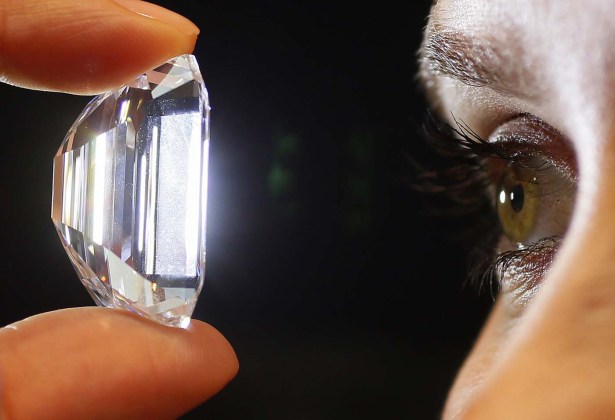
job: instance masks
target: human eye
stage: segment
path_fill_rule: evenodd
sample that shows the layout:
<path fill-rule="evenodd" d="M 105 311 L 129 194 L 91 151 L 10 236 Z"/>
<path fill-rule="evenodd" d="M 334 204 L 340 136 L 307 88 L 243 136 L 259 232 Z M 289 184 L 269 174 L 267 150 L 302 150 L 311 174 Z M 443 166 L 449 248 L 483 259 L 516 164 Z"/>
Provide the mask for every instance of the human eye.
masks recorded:
<path fill-rule="evenodd" d="M 564 136 L 552 127 L 533 116 L 524 114 L 512 118 L 501 124 L 486 138 L 482 138 L 460 120 L 451 126 L 431 119 L 428 125 L 428 139 L 439 160 L 437 170 L 424 172 L 421 178 L 426 190 L 433 193 L 436 205 L 446 208 L 459 218 L 460 230 L 468 230 L 461 237 L 475 257 L 473 275 L 481 286 L 488 282 L 497 283 L 512 315 L 519 315 L 537 291 L 566 233 L 573 211 L 577 180 L 574 154 Z"/>

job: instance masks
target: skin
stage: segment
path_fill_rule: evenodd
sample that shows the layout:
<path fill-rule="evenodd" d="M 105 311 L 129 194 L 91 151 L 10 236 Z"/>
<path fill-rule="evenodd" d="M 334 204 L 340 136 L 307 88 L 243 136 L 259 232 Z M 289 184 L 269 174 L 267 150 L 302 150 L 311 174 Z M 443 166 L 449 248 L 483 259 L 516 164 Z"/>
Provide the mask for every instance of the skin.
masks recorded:
<path fill-rule="evenodd" d="M 470 34 L 484 43 L 504 38 L 502 44 L 521 67 L 520 76 L 535 83 L 535 89 L 507 92 L 488 86 L 472 86 L 445 75 L 422 74 L 435 107 L 445 117 L 452 113 L 486 138 L 505 120 L 519 113 L 530 113 L 559 130 L 575 152 L 579 179 L 574 211 L 567 235 L 551 268 L 541 280 L 540 290 L 520 314 L 511 315 L 504 291 L 499 298 L 473 350 L 459 373 L 446 403 L 443 418 L 492 419 L 496 418 L 535 419 L 615 418 L 615 268 L 615 217 L 615 112 L 615 74 L 612 69 L 615 58 L 615 17 L 611 11 L 615 2 L 606 0 L 439 0 L 433 9 L 426 37 L 440 25 Z"/>
<path fill-rule="evenodd" d="M 110 418 L 155 419 L 176 418 L 216 393 L 237 374 L 238 364 L 234 351 L 226 339 L 213 327 L 194 319 L 186 330 L 162 326 L 125 311 L 92 307 L 67 309 L 38 315 L 0 329 L 0 419 L 87 419 Z M 139 74 L 174 56 L 192 52 L 199 29 L 187 19 L 160 7 L 136 0 L 86 0 L 0 0 L 0 80 L 23 87 L 77 94 L 93 94 L 124 84 Z"/>

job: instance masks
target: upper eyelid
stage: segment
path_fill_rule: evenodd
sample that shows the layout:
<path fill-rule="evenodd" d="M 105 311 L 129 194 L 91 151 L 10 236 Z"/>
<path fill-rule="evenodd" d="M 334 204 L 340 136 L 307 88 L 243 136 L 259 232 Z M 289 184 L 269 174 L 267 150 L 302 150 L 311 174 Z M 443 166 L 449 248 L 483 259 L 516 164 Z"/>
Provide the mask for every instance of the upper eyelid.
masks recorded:
<path fill-rule="evenodd" d="M 569 140 L 559 131 L 539 118 L 529 114 L 520 114 L 520 115 L 499 126 L 490 137 L 491 142 L 498 143 L 512 149 L 518 149 L 519 153 L 527 156 L 538 155 L 547 160 L 549 164 L 556 167 L 562 172 L 568 175 L 576 182 L 578 178 L 576 156 Z"/>
<path fill-rule="evenodd" d="M 456 145 L 468 150 L 483 158 L 498 158 L 507 161 L 516 161 L 530 157 L 540 155 L 548 159 L 550 163 L 576 175 L 576 160 L 569 141 L 557 130 L 537 117 L 527 113 L 518 113 L 506 119 L 487 137 L 483 137 L 476 133 L 471 127 L 461 120 L 456 119 L 453 114 L 451 119 L 455 122 L 456 128 L 444 122 L 438 122 L 458 136 L 452 139 L 460 143 Z"/>
<path fill-rule="evenodd" d="M 561 133 L 537 117 L 527 113 L 520 113 L 506 119 L 488 138 L 481 137 L 466 124 L 452 116 L 457 128 L 443 122 L 434 122 L 441 125 L 440 130 L 450 130 L 453 134 L 449 139 L 457 144 L 448 144 L 449 148 L 463 150 L 483 160 L 483 171 L 490 181 L 490 185 L 497 185 L 500 177 L 506 167 L 511 164 L 516 164 L 546 175 L 555 169 L 562 176 L 575 184 L 579 181 L 573 152 L 567 147 L 568 143 Z"/>
<path fill-rule="evenodd" d="M 438 123 L 444 127 L 443 129 L 452 131 L 456 136 L 452 137 L 454 141 L 459 142 L 456 146 L 467 150 L 483 158 L 498 158 L 507 161 L 514 161 L 516 157 L 520 156 L 522 149 L 510 146 L 518 143 L 511 141 L 497 141 L 495 142 L 490 140 L 492 136 L 485 138 L 480 135 L 467 124 L 461 120 L 456 119 L 452 114 L 452 118 L 455 123 L 455 127 L 443 122 Z M 511 135 L 508 139 L 513 140 Z M 509 120 L 516 118 L 512 117 Z"/>

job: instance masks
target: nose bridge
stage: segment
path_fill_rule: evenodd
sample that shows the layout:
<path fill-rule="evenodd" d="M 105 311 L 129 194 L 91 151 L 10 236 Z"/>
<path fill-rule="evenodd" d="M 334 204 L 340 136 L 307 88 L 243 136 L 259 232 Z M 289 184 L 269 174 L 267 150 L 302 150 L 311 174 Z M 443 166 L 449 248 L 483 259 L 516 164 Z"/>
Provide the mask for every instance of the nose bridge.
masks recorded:
<path fill-rule="evenodd" d="M 578 346 L 593 338 L 589 333 L 612 336 L 615 345 L 615 171 L 610 171 L 610 179 L 605 183 L 598 183 L 593 190 L 593 194 L 579 198 L 588 201 L 583 205 L 587 210 L 576 216 L 575 227 L 565 239 L 564 244 L 551 270 L 545 278 L 542 292 L 531 309 L 533 320 L 562 333 L 561 340 L 574 340 Z"/>
<path fill-rule="evenodd" d="M 551 276 L 555 282 L 565 282 L 561 278 L 572 278 L 568 282 L 586 283 L 585 277 L 602 276 L 615 269 L 615 115 L 601 120 L 601 129 L 585 130 L 586 140 L 581 139 L 576 142 L 577 155 L 579 159 L 579 184 L 576 198 L 574 216 L 562 250 L 562 255 L 558 259 Z M 595 126 L 599 124 L 588 124 Z"/>

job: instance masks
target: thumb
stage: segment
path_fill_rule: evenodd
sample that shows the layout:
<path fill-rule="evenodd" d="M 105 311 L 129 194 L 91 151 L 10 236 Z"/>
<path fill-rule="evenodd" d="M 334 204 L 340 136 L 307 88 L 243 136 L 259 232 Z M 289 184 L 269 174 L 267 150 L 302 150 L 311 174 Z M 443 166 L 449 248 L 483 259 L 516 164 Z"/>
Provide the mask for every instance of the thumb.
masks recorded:
<path fill-rule="evenodd" d="M 165 327 L 126 311 L 113 309 L 85 307 L 66 309 L 38 315 L 0 329 L 0 419 L 141 419 L 176 418 L 217 392 L 237 374 L 238 364 L 234 351 L 226 339 L 215 328 L 194 319 L 187 329 Z"/>
<path fill-rule="evenodd" d="M 174 56 L 192 52 L 199 29 L 187 19 L 159 6 L 139 0 L 0 0 L 0 81 L 28 88 L 83 94 L 93 94 L 119 86 L 129 81 L 145 70 L 152 68 Z"/>

